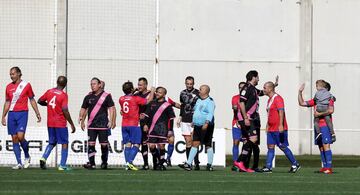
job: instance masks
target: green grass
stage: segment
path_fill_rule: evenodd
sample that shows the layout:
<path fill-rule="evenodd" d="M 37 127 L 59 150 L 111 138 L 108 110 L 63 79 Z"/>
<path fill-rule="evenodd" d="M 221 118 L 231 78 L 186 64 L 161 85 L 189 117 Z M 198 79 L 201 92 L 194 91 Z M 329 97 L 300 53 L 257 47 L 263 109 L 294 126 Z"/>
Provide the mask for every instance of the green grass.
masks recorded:
<path fill-rule="evenodd" d="M 336 167 L 340 167 L 344 168 L 346 167 L 351 168 L 355 168 L 360 167 L 360 156 L 342 155 L 334 155 L 333 158 L 333 166 Z M 318 155 L 296 155 L 295 158 L 299 161 L 303 168 L 304 167 L 319 167 L 320 165 L 320 156 Z M 281 167 L 290 167 L 289 162 L 285 156 L 283 155 L 280 155 L 276 156 L 276 166 Z M 232 156 L 227 154 L 226 159 L 226 163 L 228 166 L 232 165 Z M 260 156 L 260 167 L 262 167 L 264 162 L 265 162 L 266 156 Z"/>
<path fill-rule="evenodd" d="M 24 170 L 12 170 L 6 167 L 0 167 L 0 194 L 157 194 L 159 195 L 164 194 L 168 195 L 177 194 L 185 195 L 192 194 L 360 194 L 360 168 L 335 168 L 335 173 L 331 175 L 327 175 L 314 173 L 319 168 L 307 168 L 303 167 L 298 173 L 294 174 L 287 173 L 288 168 L 275 168 L 273 174 L 247 173 L 239 173 L 230 171 L 230 168 L 222 168 L 216 167 L 214 172 L 200 171 L 193 171 L 189 172 L 173 167 L 164 172 L 156 171 L 124 171 L 123 169 L 101 170 L 88 170 L 77 168 L 69 172 L 60 172 L 55 169 L 41 170 L 38 168 L 32 168 Z"/>

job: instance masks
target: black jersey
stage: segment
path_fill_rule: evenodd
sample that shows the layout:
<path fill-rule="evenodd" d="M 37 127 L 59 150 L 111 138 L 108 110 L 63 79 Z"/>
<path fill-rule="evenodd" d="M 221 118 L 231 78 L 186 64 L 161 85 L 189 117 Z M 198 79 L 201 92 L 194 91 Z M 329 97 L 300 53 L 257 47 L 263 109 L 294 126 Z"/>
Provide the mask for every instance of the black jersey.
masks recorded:
<path fill-rule="evenodd" d="M 147 98 L 151 91 L 147 91 L 144 93 L 142 93 L 138 91 L 138 92 L 133 95 L 136 96 L 137 96 L 147 99 Z M 148 105 L 143 105 L 139 106 L 139 114 L 145 113 L 147 106 Z M 140 125 L 141 129 L 145 124 L 145 121 L 142 119 L 140 119 Z"/>
<path fill-rule="evenodd" d="M 108 94 L 103 101 L 102 105 L 97 105 L 100 98 L 104 98 L 103 95 L 105 93 L 104 91 L 97 95 L 93 93 L 88 94 L 84 99 L 81 107 L 85 109 L 88 109 L 88 115 L 89 123 L 91 120 L 91 124 L 87 127 L 90 128 L 98 128 L 102 129 L 103 128 L 107 128 L 108 122 L 109 122 L 108 115 L 108 108 L 114 106 L 114 103 L 110 93 Z M 98 107 L 96 106 L 100 106 L 99 110 L 98 111 L 94 117 L 91 117 L 91 114 L 95 107 Z"/>
<path fill-rule="evenodd" d="M 180 115 L 182 118 L 182 122 L 184 122 L 191 123 L 194 110 L 193 109 L 199 96 L 199 90 L 194 88 L 193 90 L 189 91 L 186 89 L 182 90 L 180 94 L 180 100 L 181 106 L 180 111 Z"/>
<path fill-rule="evenodd" d="M 161 136 L 167 136 L 168 129 L 169 130 L 171 130 L 171 126 L 169 126 L 169 121 L 174 118 L 175 118 L 175 114 L 171 104 L 167 107 L 166 107 L 154 125 L 154 130 L 148 135 Z M 154 117 L 156 113 L 163 104 L 169 102 L 163 101 L 164 102 L 159 102 L 156 100 L 152 100 L 147 106 L 145 113 L 145 122 L 149 128 L 149 131 L 153 121 L 153 117 Z"/>
<path fill-rule="evenodd" d="M 138 92 L 133 95 L 136 96 L 137 96 L 147 99 L 147 98 L 150 93 L 150 91 L 148 91 L 145 93 Z M 142 105 L 140 106 L 139 107 L 139 114 L 144 113 L 145 113 L 146 109 L 146 105 Z"/>
<path fill-rule="evenodd" d="M 264 95 L 262 90 L 257 89 L 256 87 L 249 83 L 243 86 L 243 87 L 240 91 L 240 102 L 244 102 L 245 106 L 245 109 L 247 114 L 250 119 L 253 119 L 260 120 L 260 117 L 258 112 L 259 102 L 259 96 L 263 96 Z"/>

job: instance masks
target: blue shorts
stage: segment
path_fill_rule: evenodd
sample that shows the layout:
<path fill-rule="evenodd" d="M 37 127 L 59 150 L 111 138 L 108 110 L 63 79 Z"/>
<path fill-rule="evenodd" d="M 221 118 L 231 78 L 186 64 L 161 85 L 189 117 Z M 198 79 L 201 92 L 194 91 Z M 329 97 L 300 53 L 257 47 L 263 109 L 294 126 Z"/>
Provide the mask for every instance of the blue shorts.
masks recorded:
<path fill-rule="evenodd" d="M 289 146 L 288 139 L 288 131 L 283 131 L 283 133 L 277 132 L 267 132 L 267 144 L 270 145 L 276 145 L 280 147 L 280 145 L 282 145 Z"/>
<path fill-rule="evenodd" d="M 67 127 L 63 128 L 58 128 L 48 127 L 49 143 L 50 144 L 52 145 L 57 144 L 68 144 L 69 140 L 68 142 L 69 133 L 68 135 L 68 129 Z"/>
<path fill-rule="evenodd" d="M 237 140 L 242 141 L 242 138 L 241 140 L 242 136 L 242 132 L 241 129 L 236 127 L 232 127 L 232 134 L 233 140 Z"/>
<path fill-rule="evenodd" d="M 332 141 L 330 129 L 326 126 L 322 127 L 320 127 L 320 131 L 322 134 L 318 137 L 320 138 L 316 139 L 317 135 L 318 135 L 314 129 L 314 139 L 315 145 L 332 144 Z"/>
<path fill-rule="evenodd" d="M 123 139 L 122 143 L 124 144 L 128 143 L 135 144 L 141 144 L 141 140 L 142 136 L 141 128 L 137 126 L 123 126 L 122 129 L 122 135 Z"/>
<path fill-rule="evenodd" d="M 25 133 L 26 131 L 28 119 L 28 111 L 12 112 L 11 110 L 8 115 L 7 128 L 8 126 L 8 134 L 11 135 L 15 135 L 19 132 L 23 132 Z"/>

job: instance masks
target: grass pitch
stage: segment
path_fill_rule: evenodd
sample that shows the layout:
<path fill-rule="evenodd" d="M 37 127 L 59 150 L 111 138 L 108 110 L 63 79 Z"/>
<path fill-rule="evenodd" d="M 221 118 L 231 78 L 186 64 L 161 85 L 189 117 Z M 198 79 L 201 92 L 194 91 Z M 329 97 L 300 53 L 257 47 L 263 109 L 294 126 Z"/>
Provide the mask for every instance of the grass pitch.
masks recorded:
<path fill-rule="evenodd" d="M 228 168 L 222 168 L 216 167 L 214 172 L 206 172 L 203 167 L 201 171 L 192 171 L 188 172 L 176 167 L 172 167 L 165 171 L 126 171 L 122 169 L 99 170 L 86 170 L 81 168 L 77 168 L 67 172 L 60 172 L 55 169 L 40 170 L 39 168 L 32 168 L 24 170 L 12 170 L 6 167 L 0 167 L 0 194 L 160 194 L 165 194 L 169 195 L 176 194 L 186 195 L 191 194 L 360 194 L 360 168 L 334 168 L 335 173 L 331 175 L 327 175 L 314 173 L 319 168 L 301 168 L 298 173 L 292 174 L 287 172 L 289 168 L 275 168 L 272 174 L 251 173 L 253 174 L 233 172 Z"/>

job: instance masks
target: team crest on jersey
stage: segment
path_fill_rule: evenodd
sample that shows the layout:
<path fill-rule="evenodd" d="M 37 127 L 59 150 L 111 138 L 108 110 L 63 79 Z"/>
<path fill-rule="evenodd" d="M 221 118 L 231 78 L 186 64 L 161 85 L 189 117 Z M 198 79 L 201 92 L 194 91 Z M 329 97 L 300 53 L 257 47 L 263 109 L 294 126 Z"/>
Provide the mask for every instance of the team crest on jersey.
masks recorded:
<path fill-rule="evenodd" d="M 257 135 L 256 134 L 256 130 L 253 130 L 253 134 Z"/>
<path fill-rule="evenodd" d="M 243 96 L 246 94 L 246 90 L 242 90 L 241 93 L 242 97 Z"/>

